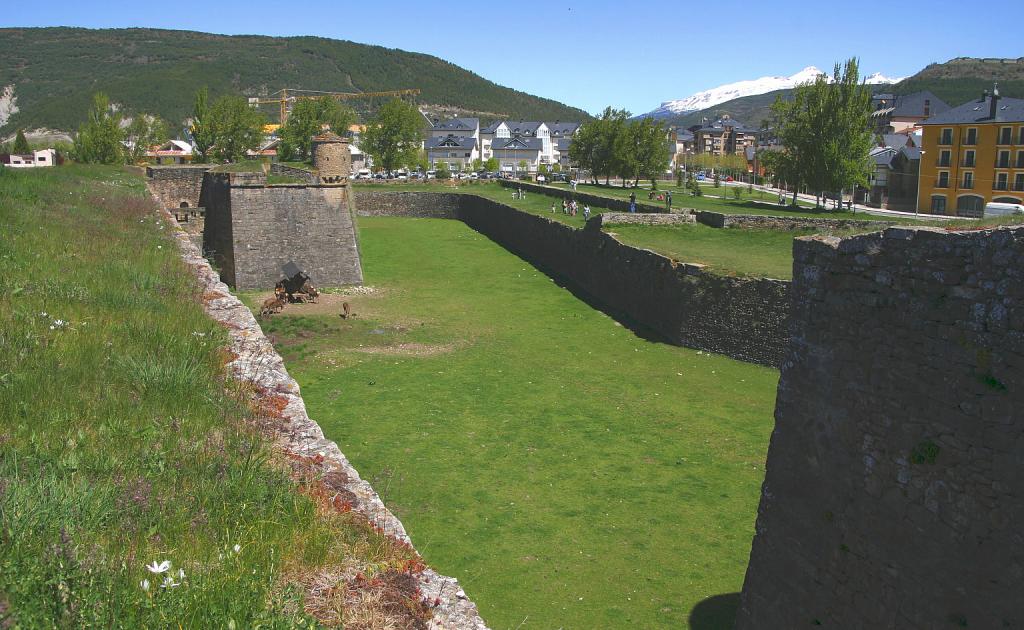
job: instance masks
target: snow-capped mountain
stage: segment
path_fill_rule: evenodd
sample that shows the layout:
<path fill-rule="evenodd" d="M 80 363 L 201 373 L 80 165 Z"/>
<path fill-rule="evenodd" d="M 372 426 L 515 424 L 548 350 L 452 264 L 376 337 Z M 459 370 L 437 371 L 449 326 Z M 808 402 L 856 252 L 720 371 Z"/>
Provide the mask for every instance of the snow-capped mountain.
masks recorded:
<path fill-rule="evenodd" d="M 792 88 L 801 83 L 813 81 L 822 71 L 813 66 L 809 66 L 790 76 L 771 76 L 731 83 L 697 93 L 685 98 L 664 102 L 659 108 L 643 115 L 649 117 L 664 118 L 711 107 L 736 98 L 766 93 L 777 90 Z M 865 79 L 868 84 L 879 84 L 894 83 L 900 80 L 886 77 L 880 73 L 874 73 Z"/>

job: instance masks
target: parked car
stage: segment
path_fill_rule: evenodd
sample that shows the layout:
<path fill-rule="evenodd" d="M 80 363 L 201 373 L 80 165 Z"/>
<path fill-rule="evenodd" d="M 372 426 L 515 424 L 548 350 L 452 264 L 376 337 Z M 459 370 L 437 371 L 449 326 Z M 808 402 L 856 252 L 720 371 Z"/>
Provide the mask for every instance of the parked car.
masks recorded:
<path fill-rule="evenodd" d="M 1017 203 L 993 202 L 989 202 L 984 206 L 983 216 L 986 218 L 1000 216 L 1006 216 L 1024 213 L 1024 205 Z"/>
<path fill-rule="evenodd" d="M 539 183 L 546 183 L 547 180 L 545 175 L 541 174 L 537 175 L 536 180 Z"/>

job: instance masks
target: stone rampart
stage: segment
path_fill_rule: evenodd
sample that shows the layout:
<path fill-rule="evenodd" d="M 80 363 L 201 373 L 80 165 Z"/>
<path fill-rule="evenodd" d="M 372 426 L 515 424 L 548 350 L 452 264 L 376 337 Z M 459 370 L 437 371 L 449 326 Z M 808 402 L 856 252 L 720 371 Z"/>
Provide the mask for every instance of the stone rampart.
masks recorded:
<path fill-rule="evenodd" d="M 671 343 L 724 354 L 743 360 L 778 366 L 787 341 L 785 331 L 789 307 L 789 281 L 728 277 L 707 272 L 699 265 L 680 264 L 660 254 L 626 245 L 600 230 L 597 222 L 591 221 L 586 229 L 579 229 L 471 194 L 358 192 L 355 197 L 360 213 L 399 216 L 453 216 L 551 274 L 580 289 L 611 310 L 656 332 Z M 441 208 L 436 215 L 424 214 L 431 206 Z"/>
<path fill-rule="evenodd" d="M 614 199 L 609 197 L 582 192 L 573 192 L 570 188 L 555 187 L 514 180 L 499 180 L 502 186 L 514 189 L 519 188 L 529 192 L 567 199 L 575 199 L 578 203 L 606 209 L 618 212 L 629 212 L 629 200 Z M 667 209 L 664 204 L 656 204 L 643 201 L 638 197 L 636 204 L 638 212 L 647 213 L 666 213 Z M 673 208 L 672 212 L 686 212 L 686 208 Z M 681 200 L 675 200 L 677 204 Z"/>
<path fill-rule="evenodd" d="M 259 185 L 259 178 L 243 177 L 243 174 L 208 173 L 204 184 L 202 202 L 206 209 L 206 224 L 204 232 L 204 249 L 218 267 L 225 281 L 237 289 L 264 289 L 272 287 L 282 276 L 282 266 L 292 260 L 309 275 L 317 286 L 334 286 L 362 283 L 362 275 L 353 214 L 350 207 L 351 192 L 348 186 L 321 187 L 301 184 L 272 186 Z"/>
<path fill-rule="evenodd" d="M 270 173 L 276 175 L 292 177 L 299 179 L 308 184 L 314 185 L 319 183 L 319 177 L 314 171 L 290 166 L 274 162 L 270 166 Z"/>
<path fill-rule="evenodd" d="M 851 229 L 883 229 L 893 225 L 893 222 L 864 220 L 839 219 L 823 217 L 795 217 L 739 214 L 731 214 L 703 211 L 695 211 L 697 221 L 705 225 L 716 228 L 734 227 L 743 228 L 781 230 L 820 230 L 825 231 Z"/>
<path fill-rule="evenodd" d="M 820 626 L 835 628 L 1007 628 L 1024 626 L 1024 540 L 1021 529 L 1024 519 L 1024 321 L 1024 226 L 953 233 L 934 228 L 895 228 L 845 239 L 814 237 L 796 240 L 790 342 L 782 367 L 772 436 L 755 535 L 736 626 L 739 630 Z"/>
<path fill-rule="evenodd" d="M 589 220 L 596 222 L 598 228 L 616 225 L 638 225 L 653 226 L 686 224 L 695 222 L 695 216 L 689 213 L 681 214 L 668 214 L 662 213 L 658 214 L 642 213 L 617 213 L 609 212 L 594 216 Z"/>
<path fill-rule="evenodd" d="M 200 199 L 204 173 L 214 166 L 208 165 L 176 165 L 150 166 L 146 167 L 146 174 L 150 191 L 154 194 L 162 206 L 166 209 L 195 208 L 201 207 Z"/>
<path fill-rule="evenodd" d="M 455 219 L 459 218 L 460 199 L 462 195 L 456 193 L 428 192 L 388 192 L 359 190 L 355 196 L 357 215 L 362 216 L 399 216 L 429 218 L 446 218 Z"/>

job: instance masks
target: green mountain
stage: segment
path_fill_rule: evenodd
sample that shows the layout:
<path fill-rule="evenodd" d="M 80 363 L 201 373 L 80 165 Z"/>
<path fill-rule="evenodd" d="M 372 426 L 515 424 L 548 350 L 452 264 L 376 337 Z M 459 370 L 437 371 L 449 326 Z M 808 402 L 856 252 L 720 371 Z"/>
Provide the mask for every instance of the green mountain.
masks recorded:
<path fill-rule="evenodd" d="M 495 84 L 471 72 L 431 55 L 316 37 L 224 36 L 197 32 L 150 29 L 90 29 L 58 28 L 0 28 L 0 135 L 9 135 L 16 127 L 74 130 L 84 118 L 94 92 L 103 91 L 127 110 L 154 113 L 175 124 L 187 118 L 195 90 L 208 85 L 212 97 L 231 92 L 263 97 L 283 88 L 347 92 L 365 92 L 420 88 L 419 104 L 435 111 L 477 114 L 484 118 L 587 120 L 589 116 L 579 109 Z M 272 115 L 276 110 L 270 106 L 265 110 Z"/>
<path fill-rule="evenodd" d="M 887 92 L 898 94 L 907 94 L 924 90 L 929 90 L 953 107 L 979 97 L 984 89 L 990 90 L 997 81 L 1001 95 L 1016 98 L 1024 98 L 1024 58 L 1014 59 L 995 59 L 957 58 L 941 64 L 935 63 L 894 85 L 869 85 L 874 93 Z M 777 96 L 788 97 L 793 90 L 778 90 L 768 93 L 742 97 L 701 110 L 687 113 L 665 120 L 667 124 L 684 128 L 700 123 L 704 117 L 712 121 L 725 114 L 752 127 L 759 127 L 761 122 L 770 118 L 770 107 Z"/>
<path fill-rule="evenodd" d="M 1016 98 L 1024 98 L 1024 57 L 1015 59 L 984 58 L 986 59 L 960 57 L 941 64 L 935 63 L 931 64 L 916 74 L 907 78 L 895 86 L 898 93 L 910 93 L 928 89 L 954 107 L 981 96 L 983 90 L 991 90 L 994 82 L 998 82 L 1000 95 Z"/>

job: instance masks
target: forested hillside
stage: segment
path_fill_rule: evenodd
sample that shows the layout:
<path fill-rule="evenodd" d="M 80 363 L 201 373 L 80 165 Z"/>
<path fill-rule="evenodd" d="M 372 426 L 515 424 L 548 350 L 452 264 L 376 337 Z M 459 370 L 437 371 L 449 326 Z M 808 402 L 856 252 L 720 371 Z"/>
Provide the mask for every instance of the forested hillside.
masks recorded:
<path fill-rule="evenodd" d="M 283 87 L 327 91 L 364 92 L 412 88 L 423 90 L 418 102 L 521 119 L 581 120 L 589 117 L 581 110 L 495 84 L 471 72 L 433 56 L 344 41 L 313 37 L 225 36 L 194 32 L 150 29 L 0 28 L 0 101 L 4 101 L 5 88 L 12 85 L 17 110 L 5 121 L 5 103 L 0 102 L 0 134 L 8 134 L 17 127 L 74 130 L 87 112 L 92 93 L 101 90 L 128 110 L 156 113 L 177 125 L 188 115 L 195 90 L 208 85 L 212 97 L 231 91 L 249 96 L 267 95 Z"/>

